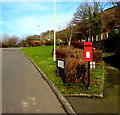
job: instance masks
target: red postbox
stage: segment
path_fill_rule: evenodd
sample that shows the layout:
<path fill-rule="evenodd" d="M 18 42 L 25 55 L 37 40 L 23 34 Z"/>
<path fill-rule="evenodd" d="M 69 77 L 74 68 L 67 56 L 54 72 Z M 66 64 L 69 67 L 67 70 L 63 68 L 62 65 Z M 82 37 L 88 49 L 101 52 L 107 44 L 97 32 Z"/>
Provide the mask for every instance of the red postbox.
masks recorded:
<path fill-rule="evenodd" d="M 93 57 L 93 50 L 92 52 L 93 49 L 92 42 L 84 42 L 84 61 L 87 62 L 91 62 Z"/>

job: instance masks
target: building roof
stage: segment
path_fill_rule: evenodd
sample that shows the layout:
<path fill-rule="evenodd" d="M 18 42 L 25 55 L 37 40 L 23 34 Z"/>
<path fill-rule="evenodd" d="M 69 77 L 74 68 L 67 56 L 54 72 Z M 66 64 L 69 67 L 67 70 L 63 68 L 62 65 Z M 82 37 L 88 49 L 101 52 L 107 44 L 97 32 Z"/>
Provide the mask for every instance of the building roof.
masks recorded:
<path fill-rule="evenodd" d="M 116 11 L 117 7 L 114 7 L 107 9 L 101 12 L 101 15 L 107 15 L 114 14 Z"/>

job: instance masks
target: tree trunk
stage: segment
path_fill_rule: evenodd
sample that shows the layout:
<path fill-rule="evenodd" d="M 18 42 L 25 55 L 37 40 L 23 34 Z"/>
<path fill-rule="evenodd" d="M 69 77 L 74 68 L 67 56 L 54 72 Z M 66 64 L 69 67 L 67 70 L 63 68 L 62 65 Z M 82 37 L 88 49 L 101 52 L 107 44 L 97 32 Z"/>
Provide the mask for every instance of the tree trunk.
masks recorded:
<path fill-rule="evenodd" d="M 71 41 L 72 37 L 70 37 L 69 40 L 68 45 L 71 46 Z"/>

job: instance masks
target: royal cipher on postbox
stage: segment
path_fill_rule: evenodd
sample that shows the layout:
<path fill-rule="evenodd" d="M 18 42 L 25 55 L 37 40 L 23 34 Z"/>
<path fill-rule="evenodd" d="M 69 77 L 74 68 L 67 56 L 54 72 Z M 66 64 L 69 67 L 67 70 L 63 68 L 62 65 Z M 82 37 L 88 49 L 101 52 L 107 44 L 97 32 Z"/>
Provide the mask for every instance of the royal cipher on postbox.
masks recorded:
<path fill-rule="evenodd" d="M 93 49 L 92 42 L 84 42 L 84 61 L 87 62 L 92 62 L 93 58 Z"/>

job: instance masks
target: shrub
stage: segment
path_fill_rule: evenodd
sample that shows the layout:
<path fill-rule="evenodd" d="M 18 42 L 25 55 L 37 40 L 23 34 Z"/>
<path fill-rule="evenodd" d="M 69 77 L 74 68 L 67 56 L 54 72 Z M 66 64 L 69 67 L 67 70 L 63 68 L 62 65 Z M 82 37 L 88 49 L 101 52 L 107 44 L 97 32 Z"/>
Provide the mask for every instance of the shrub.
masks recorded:
<path fill-rule="evenodd" d="M 68 58 L 66 61 L 66 82 L 70 85 L 76 84 L 80 82 L 81 81 L 84 76 L 85 78 L 85 74 L 87 70 L 86 65 L 86 64 L 83 60 L 72 58 Z"/>
<path fill-rule="evenodd" d="M 73 46 L 62 46 L 64 47 L 60 47 L 56 49 L 56 57 L 59 59 L 64 60 L 65 58 L 66 62 L 66 75 L 62 74 L 64 73 L 59 73 L 59 74 L 62 79 L 64 83 L 70 84 L 70 85 L 79 83 L 82 78 L 84 78 L 85 82 L 87 78 L 86 77 L 87 67 L 87 63 L 85 62 L 84 61 L 83 49 L 74 48 Z M 99 50 L 93 50 L 93 61 L 97 62 L 101 61 L 102 52 Z M 60 72 L 62 72 L 61 70 Z"/>
<path fill-rule="evenodd" d="M 79 58 L 83 60 L 83 50 L 81 49 L 75 48 L 72 46 L 63 46 L 61 47 L 56 49 L 56 54 L 57 58 L 62 58 L 60 59 L 69 58 L 75 58 L 79 59 Z"/>
<path fill-rule="evenodd" d="M 87 69 L 86 68 L 86 64 L 83 59 L 83 50 L 76 48 L 75 48 L 72 46 L 68 47 L 70 46 L 66 46 L 58 48 L 56 50 L 56 55 L 58 59 L 63 59 L 61 60 L 65 59 L 66 61 L 66 75 L 62 74 L 64 73 L 59 73 L 59 74 L 63 81 L 63 83 L 66 83 L 70 85 L 77 84 L 82 78 L 83 76 L 84 78 Z"/>
<path fill-rule="evenodd" d="M 76 48 L 83 49 L 84 47 L 84 42 L 71 41 L 71 45 L 75 47 Z"/>
<path fill-rule="evenodd" d="M 100 62 L 102 59 L 102 51 L 96 49 L 94 50 L 93 51 L 93 61 L 96 62 Z"/>
<path fill-rule="evenodd" d="M 46 46 L 49 46 L 54 44 L 54 41 L 46 41 Z"/>

